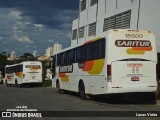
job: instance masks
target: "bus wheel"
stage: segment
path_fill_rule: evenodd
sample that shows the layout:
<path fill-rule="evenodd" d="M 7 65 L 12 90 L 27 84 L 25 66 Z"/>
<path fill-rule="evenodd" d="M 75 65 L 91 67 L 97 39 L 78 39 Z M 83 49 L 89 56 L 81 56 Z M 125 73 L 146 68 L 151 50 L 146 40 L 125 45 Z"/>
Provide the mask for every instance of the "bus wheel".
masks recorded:
<path fill-rule="evenodd" d="M 57 88 L 59 93 L 64 93 L 64 90 L 60 89 L 60 84 L 58 80 L 56 83 L 56 88 Z"/>
<path fill-rule="evenodd" d="M 8 86 L 8 83 L 6 79 L 5 81 L 5 85 Z"/>
<path fill-rule="evenodd" d="M 85 100 L 89 100 L 90 98 L 90 96 L 85 93 L 85 87 L 83 82 L 82 81 L 79 85 L 79 94 L 81 99 Z"/>
<path fill-rule="evenodd" d="M 17 87 L 19 87 L 18 84 L 17 80 L 15 80 L 15 87 L 19 88 Z"/>

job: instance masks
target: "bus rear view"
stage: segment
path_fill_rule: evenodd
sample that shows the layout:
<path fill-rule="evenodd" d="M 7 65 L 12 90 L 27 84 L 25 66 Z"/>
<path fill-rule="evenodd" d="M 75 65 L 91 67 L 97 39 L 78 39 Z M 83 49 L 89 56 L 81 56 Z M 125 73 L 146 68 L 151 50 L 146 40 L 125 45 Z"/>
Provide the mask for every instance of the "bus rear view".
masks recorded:
<path fill-rule="evenodd" d="M 155 92 L 157 88 L 156 73 L 157 54 L 156 49 L 156 43 L 154 34 L 149 31 L 141 30 L 112 30 L 108 32 L 108 42 L 107 40 L 108 47 L 106 47 L 107 56 L 107 70 L 106 74 L 107 83 L 110 87 L 106 88 L 107 93 L 125 93 L 144 92 L 148 93 Z"/>
<path fill-rule="evenodd" d="M 22 81 L 25 83 L 42 83 L 42 66 L 41 62 L 36 62 L 32 61 L 34 62 L 30 61 L 23 62 L 24 65 L 23 66 L 23 72 L 24 70 L 23 76 L 24 80 Z"/>

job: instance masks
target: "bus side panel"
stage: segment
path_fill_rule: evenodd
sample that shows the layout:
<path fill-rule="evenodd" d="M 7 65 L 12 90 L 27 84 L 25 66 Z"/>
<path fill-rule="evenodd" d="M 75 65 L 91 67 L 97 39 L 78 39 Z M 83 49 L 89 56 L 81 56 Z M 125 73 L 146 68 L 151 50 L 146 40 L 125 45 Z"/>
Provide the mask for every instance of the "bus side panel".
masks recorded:
<path fill-rule="evenodd" d="M 99 94 L 105 94 L 105 78 L 102 74 L 102 76 L 96 76 L 88 77 L 89 83 L 89 89 L 90 91 L 89 90 L 90 94 L 94 95 Z"/>
<path fill-rule="evenodd" d="M 18 84 L 23 84 L 23 78 L 20 78 L 16 77 L 16 79 L 18 82 Z"/>
<path fill-rule="evenodd" d="M 79 63 L 74 63 L 73 66 L 73 70 L 75 70 L 71 73 L 59 73 L 59 67 L 56 68 L 56 75 L 53 79 L 53 83 L 52 86 L 56 88 L 56 84 L 57 80 L 58 80 L 60 84 L 60 88 L 66 90 L 77 92 L 79 92 L 79 88 L 78 88 L 80 80 L 82 80 L 85 86 L 85 92 L 88 94 L 94 94 L 92 95 L 99 94 L 104 94 L 105 92 L 105 78 L 104 73 L 105 69 L 104 65 L 102 70 L 100 74 L 96 75 L 98 74 L 90 74 L 86 71 L 84 71 L 78 67 L 77 68 L 78 64 Z"/>

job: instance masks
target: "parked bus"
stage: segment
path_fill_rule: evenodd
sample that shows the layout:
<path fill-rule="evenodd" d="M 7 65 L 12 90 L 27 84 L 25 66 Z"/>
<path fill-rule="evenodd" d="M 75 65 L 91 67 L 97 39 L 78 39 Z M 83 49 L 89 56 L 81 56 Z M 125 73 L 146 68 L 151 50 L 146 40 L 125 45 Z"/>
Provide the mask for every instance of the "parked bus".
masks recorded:
<path fill-rule="evenodd" d="M 8 87 L 8 84 L 13 84 L 18 87 L 19 86 L 23 84 L 29 84 L 42 83 L 42 66 L 41 62 L 35 61 L 25 61 L 27 62 L 23 62 L 18 64 L 11 65 L 7 65 L 5 68 L 5 82 Z"/>
<path fill-rule="evenodd" d="M 85 99 L 89 98 L 89 95 L 101 95 L 105 94 L 128 93 L 143 93 L 141 92 L 150 93 L 155 93 L 157 88 L 156 75 L 156 71 L 157 57 L 155 36 L 152 32 L 143 30 L 135 30 L 117 29 L 113 29 L 115 30 L 110 30 L 100 35 L 96 38 L 92 40 L 87 41 L 82 45 L 77 46 L 68 48 L 64 50 L 53 56 L 53 79 L 52 81 L 53 87 L 58 88 L 59 92 L 61 92 L 65 90 L 70 91 L 78 92 L 81 98 Z"/>

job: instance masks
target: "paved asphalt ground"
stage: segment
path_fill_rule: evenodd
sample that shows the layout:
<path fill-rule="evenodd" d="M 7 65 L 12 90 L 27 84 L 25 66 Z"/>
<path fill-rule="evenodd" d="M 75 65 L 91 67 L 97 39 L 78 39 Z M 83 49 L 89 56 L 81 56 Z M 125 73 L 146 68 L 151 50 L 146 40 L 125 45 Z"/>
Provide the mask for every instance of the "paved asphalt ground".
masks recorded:
<path fill-rule="evenodd" d="M 119 119 L 117 120 L 131 119 L 136 120 L 134 119 L 143 120 L 153 120 L 160 119 L 157 117 L 135 117 L 130 117 L 129 119 L 128 113 L 129 115 L 128 111 L 160 111 L 160 104 L 159 100 L 157 100 L 157 104 L 145 104 L 141 103 L 139 104 L 128 101 L 110 100 L 108 100 L 108 98 L 100 96 L 96 97 L 91 100 L 81 100 L 78 96 L 78 95 L 74 93 L 60 94 L 57 91 L 57 90 L 51 87 L 29 87 L 21 88 L 11 87 L 7 87 L 3 85 L 0 85 L 0 111 L 5 111 L 8 109 L 14 109 L 18 106 L 27 106 L 28 109 L 36 109 L 39 111 L 84 111 L 82 112 L 89 111 L 93 111 L 94 116 L 98 115 L 96 111 L 116 111 L 121 112 L 119 111 L 124 111 L 124 115 L 125 117 L 91 117 L 93 116 L 85 117 L 54 117 L 30 118 L 9 118 L 12 120 L 20 120 L 18 119 L 33 120 L 64 120 L 62 119 L 69 120 L 74 120 L 72 119 L 81 120 L 96 120 Z M 0 120 L 4 120 L 8 118 L 6 118 L 0 118 Z M 72 115 L 76 114 L 75 112 L 71 112 Z M 156 113 L 160 116 L 160 112 Z"/>

